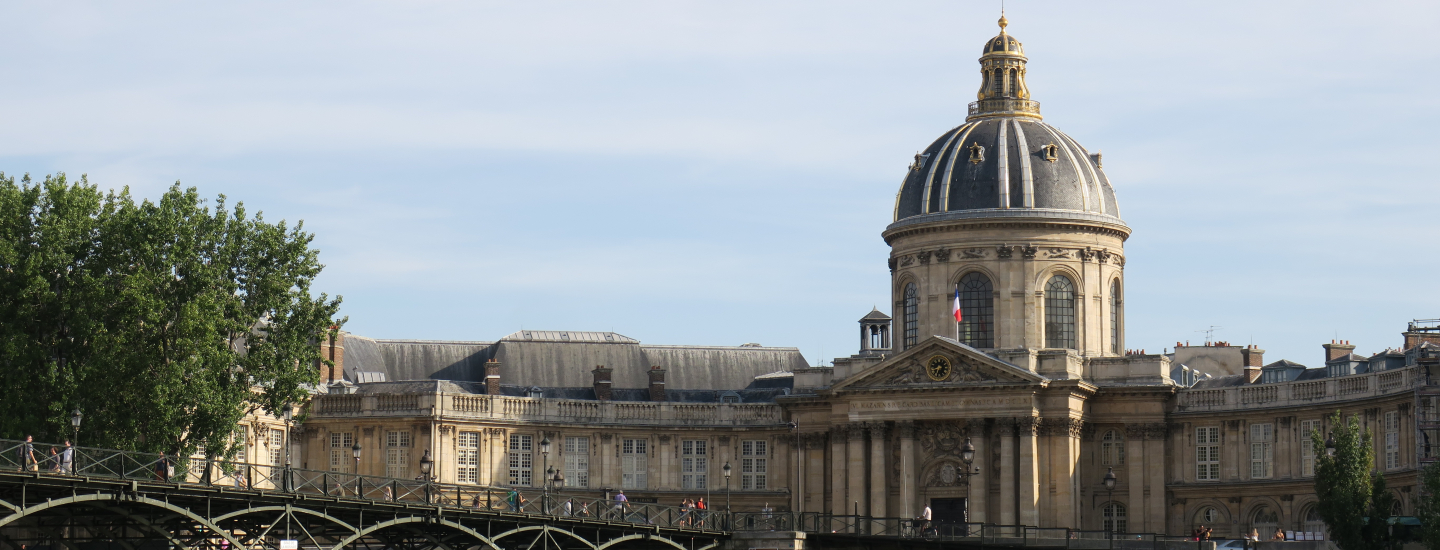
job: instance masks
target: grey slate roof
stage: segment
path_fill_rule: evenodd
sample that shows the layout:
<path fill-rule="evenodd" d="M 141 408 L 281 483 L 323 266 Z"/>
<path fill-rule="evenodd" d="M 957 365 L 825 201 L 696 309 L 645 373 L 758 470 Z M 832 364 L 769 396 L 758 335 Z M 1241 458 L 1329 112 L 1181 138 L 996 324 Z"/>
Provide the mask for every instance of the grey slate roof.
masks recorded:
<path fill-rule="evenodd" d="M 616 391 L 625 388 L 648 388 L 648 371 L 653 365 L 666 369 L 667 390 L 721 390 L 749 388 L 757 376 L 806 367 L 805 359 L 796 348 L 747 346 L 669 346 L 640 344 L 638 340 L 612 333 L 590 332 L 529 331 L 530 337 L 510 335 L 497 342 L 470 342 L 372 339 L 350 334 L 345 337 L 344 371 L 347 379 L 354 381 L 358 371 L 384 372 L 390 381 L 421 380 L 484 381 L 484 364 L 492 358 L 501 362 L 501 385 L 538 386 L 545 388 L 590 388 L 593 384 L 592 370 L 600 364 L 613 369 L 612 378 Z"/>

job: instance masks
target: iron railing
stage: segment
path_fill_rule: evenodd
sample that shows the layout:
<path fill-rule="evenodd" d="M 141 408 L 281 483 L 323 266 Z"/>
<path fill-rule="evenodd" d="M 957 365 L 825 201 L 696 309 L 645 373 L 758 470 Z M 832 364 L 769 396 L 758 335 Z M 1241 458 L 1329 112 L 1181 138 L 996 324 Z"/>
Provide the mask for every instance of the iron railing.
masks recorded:
<path fill-rule="evenodd" d="M 724 513 L 558 492 L 541 489 L 481 486 L 323 471 L 195 457 L 177 457 L 160 454 L 87 447 L 65 447 L 47 443 L 26 444 L 22 441 L 0 439 L 0 469 L 42 475 L 71 476 L 225 487 L 384 502 L 423 503 L 451 508 L 636 524 L 645 526 L 720 531 L 722 525 L 729 525 Z"/>

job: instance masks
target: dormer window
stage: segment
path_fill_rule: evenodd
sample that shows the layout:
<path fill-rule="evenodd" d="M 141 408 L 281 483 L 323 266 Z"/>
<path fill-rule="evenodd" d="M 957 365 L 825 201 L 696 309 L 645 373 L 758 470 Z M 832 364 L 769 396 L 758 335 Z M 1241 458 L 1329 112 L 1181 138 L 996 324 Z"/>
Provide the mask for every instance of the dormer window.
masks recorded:
<path fill-rule="evenodd" d="M 1058 146 L 1054 144 L 1048 144 L 1041 147 L 1044 160 L 1051 162 L 1056 162 L 1058 159 Z"/>
<path fill-rule="evenodd" d="M 728 391 L 721 394 L 720 399 L 720 403 L 731 404 L 736 404 L 740 403 L 740 398 L 739 394 L 733 391 Z"/>
<path fill-rule="evenodd" d="M 973 164 L 977 164 L 982 163 L 985 159 L 984 155 L 985 149 L 983 146 L 977 143 L 971 143 L 973 144 L 969 147 L 970 155 L 969 161 Z"/>
<path fill-rule="evenodd" d="M 527 391 L 526 396 L 530 398 L 543 398 L 543 391 L 540 387 L 536 386 L 531 386 Z"/>

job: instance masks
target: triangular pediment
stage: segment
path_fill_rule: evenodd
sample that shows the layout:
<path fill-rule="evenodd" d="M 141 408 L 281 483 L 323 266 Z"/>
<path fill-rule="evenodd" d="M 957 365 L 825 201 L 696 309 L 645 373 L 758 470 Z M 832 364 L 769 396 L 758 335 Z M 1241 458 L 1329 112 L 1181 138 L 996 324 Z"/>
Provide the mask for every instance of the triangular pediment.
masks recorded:
<path fill-rule="evenodd" d="M 933 336 L 904 351 L 849 377 L 832 388 L 832 391 L 898 387 L 951 387 L 1001 385 L 1046 385 L 1049 379 L 949 338 L 940 336 Z"/>

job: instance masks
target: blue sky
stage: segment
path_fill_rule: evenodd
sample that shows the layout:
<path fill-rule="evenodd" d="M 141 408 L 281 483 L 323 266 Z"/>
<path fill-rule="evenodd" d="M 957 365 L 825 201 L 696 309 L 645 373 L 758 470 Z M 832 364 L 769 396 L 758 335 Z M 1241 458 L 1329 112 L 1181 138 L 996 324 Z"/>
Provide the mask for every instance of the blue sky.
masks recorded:
<path fill-rule="evenodd" d="M 305 220 L 327 265 L 317 288 L 343 297 L 351 331 L 372 337 L 489 340 L 519 329 L 612 330 L 652 343 L 799 346 L 811 362 L 857 351 L 856 319 L 887 300 L 887 248 L 878 235 L 889 221 L 895 190 L 913 153 L 962 120 L 979 84 L 977 57 L 982 43 L 996 32 L 997 2 L 537 2 L 9 3 L 2 6 L 0 169 L 8 174 L 87 173 L 92 182 L 153 198 L 176 179 L 209 195 L 225 194 L 272 219 Z M 1027 45 L 1030 89 L 1050 121 L 1103 157 L 1133 235 L 1127 244 L 1129 346 L 1157 352 L 1214 324 L 1217 339 L 1269 349 L 1267 356 L 1318 366 L 1322 344 L 1338 336 L 1368 354 L 1399 344 L 1406 320 L 1440 316 L 1436 154 L 1440 113 L 1440 5 L 1428 2 L 1093 2 L 1013 0 L 1007 4 L 1011 32 Z"/>

